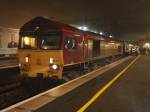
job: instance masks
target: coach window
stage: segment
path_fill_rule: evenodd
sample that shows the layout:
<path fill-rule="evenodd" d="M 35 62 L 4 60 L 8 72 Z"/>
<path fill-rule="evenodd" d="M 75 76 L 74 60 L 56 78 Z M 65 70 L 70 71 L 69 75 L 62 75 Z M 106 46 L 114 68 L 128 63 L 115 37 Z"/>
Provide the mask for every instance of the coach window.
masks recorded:
<path fill-rule="evenodd" d="M 71 36 L 67 36 L 65 42 L 65 48 L 68 49 L 76 49 L 76 41 L 75 37 Z"/>

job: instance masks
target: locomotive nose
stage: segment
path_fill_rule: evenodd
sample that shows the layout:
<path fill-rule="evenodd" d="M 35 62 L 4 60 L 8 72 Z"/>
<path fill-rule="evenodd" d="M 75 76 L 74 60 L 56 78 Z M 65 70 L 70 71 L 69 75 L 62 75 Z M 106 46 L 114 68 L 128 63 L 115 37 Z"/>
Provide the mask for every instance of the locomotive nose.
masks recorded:
<path fill-rule="evenodd" d="M 62 57 L 62 51 L 60 50 L 56 51 L 53 51 L 49 52 L 51 51 L 35 50 L 19 50 L 19 58 L 20 56 L 19 60 L 20 64 L 19 64 L 22 76 L 23 74 L 27 74 L 28 77 L 37 77 L 37 74 L 43 74 L 44 77 L 50 77 L 48 76 L 54 75 L 60 77 L 62 76 L 60 76 L 62 69 L 63 61 L 61 55 Z"/>

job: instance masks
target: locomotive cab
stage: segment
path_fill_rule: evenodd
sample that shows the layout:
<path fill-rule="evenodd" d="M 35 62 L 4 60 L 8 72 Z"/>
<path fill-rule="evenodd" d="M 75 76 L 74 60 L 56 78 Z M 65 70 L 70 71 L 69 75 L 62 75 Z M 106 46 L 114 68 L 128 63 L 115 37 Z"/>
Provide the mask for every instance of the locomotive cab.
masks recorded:
<path fill-rule="evenodd" d="M 19 46 L 18 54 L 19 56 L 19 64 L 22 76 L 33 77 L 38 77 L 36 76 L 41 75 L 44 77 L 50 77 L 55 76 L 60 79 L 61 79 L 62 69 L 63 64 L 63 60 L 62 55 L 63 57 L 63 52 L 61 47 L 62 35 L 61 31 L 54 30 L 45 32 L 45 26 L 47 25 L 41 25 L 41 21 L 39 25 L 34 19 L 34 22 L 31 22 L 26 25 L 26 24 L 22 27 L 20 31 Z M 38 25 L 38 30 L 37 28 Z"/>
<path fill-rule="evenodd" d="M 19 60 L 20 64 L 21 72 L 22 75 L 26 75 L 30 77 L 35 77 L 39 74 L 43 74 L 43 76 L 47 77 L 51 77 L 53 74 L 59 77 L 59 75 L 61 71 L 62 59 L 61 61 L 62 54 L 60 42 L 61 38 L 61 34 L 59 33 L 51 33 L 49 34 L 44 34 L 40 36 L 32 35 L 23 35 L 25 36 L 20 35 L 19 50 L 19 55 L 20 59 Z"/>

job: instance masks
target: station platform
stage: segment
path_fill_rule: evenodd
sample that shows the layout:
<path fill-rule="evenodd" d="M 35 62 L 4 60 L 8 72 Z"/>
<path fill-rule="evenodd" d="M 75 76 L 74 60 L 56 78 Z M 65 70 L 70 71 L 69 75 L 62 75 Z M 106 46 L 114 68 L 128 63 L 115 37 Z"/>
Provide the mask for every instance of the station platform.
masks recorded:
<path fill-rule="evenodd" d="M 141 55 L 143 56 L 132 57 L 128 57 L 119 61 L 113 63 L 93 72 L 74 80 L 53 89 L 47 91 L 24 101 L 20 103 L 14 105 L 1 112 L 33 112 L 31 111 L 38 112 L 150 112 L 150 88 L 149 90 L 150 84 L 149 68 L 150 64 L 150 55 Z"/>
<path fill-rule="evenodd" d="M 149 71 L 150 61 L 150 56 L 140 56 L 135 62 L 135 63 L 128 67 L 131 62 L 132 62 L 133 58 L 123 63 L 95 78 L 89 81 L 81 86 L 66 94 L 49 103 L 36 111 L 37 112 L 84 112 L 82 111 L 89 112 L 149 112 L 150 110 L 150 106 L 149 108 L 150 102 L 150 88 L 149 90 L 150 84 L 150 75 Z M 97 93 L 103 89 L 107 87 L 106 86 L 113 78 L 119 74 L 119 72 L 123 74 L 111 85 L 101 94 L 99 96 Z M 93 95 L 95 98 L 97 94 L 98 96 L 97 97 L 92 103 L 88 102 L 93 98 Z M 129 69 L 123 70 L 127 67 Z M 122 73 L 122 70 L 126 71 Z"/>

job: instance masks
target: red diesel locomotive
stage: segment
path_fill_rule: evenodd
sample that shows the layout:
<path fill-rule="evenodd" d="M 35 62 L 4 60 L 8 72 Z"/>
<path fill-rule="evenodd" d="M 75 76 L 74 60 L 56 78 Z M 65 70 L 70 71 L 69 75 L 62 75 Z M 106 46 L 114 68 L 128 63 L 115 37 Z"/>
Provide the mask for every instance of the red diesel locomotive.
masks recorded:
<path fill-rule="evenodd" d="M 40 75 L 41 75 L 46 78 L 51 77 L 55 77 L 59 79 L 63 78 L 65 74 L 63 73 L 75 68 L 80 68 L 84 69 L 88 67 L 89 67 L 90 64 L 97 62 L 102 59 L 123 54 L 123 47 L 124 43 L 115 39 L 113 39 L 97 34 L 91 32 L 83 31 L 80 30 L 69 25 L 57 22 L 42 17 L 38 17 L 31 20 L 22 26 L 20 30 L 19 37 L 19 48 L 18 52 L 19 60 L 19 64 L 22 76 L 31 77 L 36 77 Z"/>

